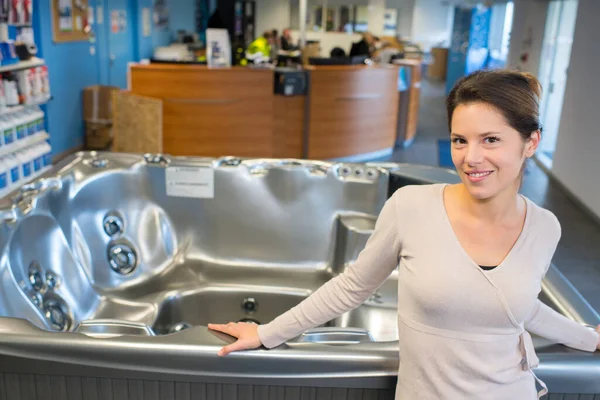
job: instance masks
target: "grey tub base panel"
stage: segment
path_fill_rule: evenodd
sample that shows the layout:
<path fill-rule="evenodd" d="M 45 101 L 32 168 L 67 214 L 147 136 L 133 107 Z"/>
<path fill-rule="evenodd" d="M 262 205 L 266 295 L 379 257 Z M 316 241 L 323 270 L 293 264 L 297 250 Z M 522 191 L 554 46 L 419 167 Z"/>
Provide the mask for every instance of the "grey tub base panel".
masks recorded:
<path fill-rule="evenodd" d="M 82 377 L 78 376 L 18 374 L 0 374 L 0 400 L 48 400 L 52 399 L 79 400 L 276 400 L 394 400 L 394 390 L 380 389 L 352 389 L 338 388 L 224 384 L 212 383 L 163 381 L 128 379 Z"/>
<path fill-rule="evenodd" d="M 394 389 L 373 389 L 285 386 L 241 384 L 229 384 L 182 381 L 131 379 L 101 377 L 71 376 L 54 374 L 50 375 L 25 373 L 0 373 L 0 400 L 161 400 L 394 400 Z M 546 400 L 600 400 L 600 395 L 586 394 L 550 394 L 542 398 Z"/>
<path fill-rule="evenodd" d="M 173 375 L 84 366 L 73 364 L 35 360 L 0 355 L 0 400 L 176 400 L 355 400 L 393 400 L 395 394 L 396 376 L 389 376 L 366 378 L 361 376 L 360 383 L 370 387 L 337 387 L 341 383 L 331 378 L 324 379 L 312 378 L 287 380 L 283 378 L 265 379 L 203 377 L 198 375 Z"/>

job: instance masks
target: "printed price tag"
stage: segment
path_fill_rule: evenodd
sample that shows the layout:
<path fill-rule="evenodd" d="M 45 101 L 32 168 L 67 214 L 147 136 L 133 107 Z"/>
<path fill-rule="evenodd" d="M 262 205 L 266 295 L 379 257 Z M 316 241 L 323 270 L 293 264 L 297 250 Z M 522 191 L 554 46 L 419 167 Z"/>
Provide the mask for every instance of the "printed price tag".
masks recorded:
<path fill-rule="evenodd" d="M 204 198 L 214 198 L 214 173 L 213 169 L 204 167 L 167 167 L 165 175 L 166 181 L 166 192 L 168 196 L 181 197 Z"/>

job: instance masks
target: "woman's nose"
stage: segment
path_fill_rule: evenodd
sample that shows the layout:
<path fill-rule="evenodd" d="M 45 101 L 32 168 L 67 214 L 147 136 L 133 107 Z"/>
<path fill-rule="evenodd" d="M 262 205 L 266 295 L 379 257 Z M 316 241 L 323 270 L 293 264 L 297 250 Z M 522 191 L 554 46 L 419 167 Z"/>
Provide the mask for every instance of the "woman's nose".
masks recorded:
<path fill-rule="evenodd" d="M 465 159 L 466 163 L 471 165 L 473 164 L 477 164 L 482 162 L 484 158 L 483 155 L 483 150 L 479 145 L 475 144 L 469 144 L 467 148 Z"/>

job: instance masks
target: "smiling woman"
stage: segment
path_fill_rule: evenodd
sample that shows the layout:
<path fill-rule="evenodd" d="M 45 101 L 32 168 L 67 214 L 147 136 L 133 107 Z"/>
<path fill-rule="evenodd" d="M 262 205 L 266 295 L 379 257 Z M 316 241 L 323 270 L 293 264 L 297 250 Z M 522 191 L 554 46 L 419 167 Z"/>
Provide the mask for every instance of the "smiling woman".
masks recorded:
<path fill-rule="evenodd" d="M 542 281 L 548 270 L 561 235 L 560 223 L 554 215 L 518 193 L 525 161 L 535 153 L 541 137 L 538 106 L 540 85 L 531 75 L 509 71 L 482 71 L 463 78 L 452 90 L 447 101 L 448 119 L 452 140 L 452 158 L 462 182 L 454 185 L 442 184 L 403 187 L 395 192 L 381 210 L 373 232 L 355 262 L 296 306 L 264 325 L 237 323 L 208 326 L 236 337 L 237 341 L 221 349 L 219 355 L 260 346 L 273 348 L 309 329 L 359 306 L 397 269 L 398 305 L 399 366 L 396 399 L 500 399 L 514 398 L 529 400 L 540 398 L 549 391 L 533 371 L 539 364 L 530 332 L 581 351 L 594 352 L 600 345 L 598 331 L 569 320 L 538 300 Z M 543 388 L 536 391 L 536 382 Z"/>
<path fill-rule="evenodd" d="M 520 184 L 527 158 L 533 156 L 540 142 L 542 128 L 539 121 L 539 99 L 541 95 L 541 86 L 535 77 L 527 73 L 507 71 L 479 71 L 460 80 L 450 93 L 446 102 L 451 136 L 453 162 L 472 194 L 481 199 L 488 197 L 493 193 L 507 189 L 511 191 Z"/>

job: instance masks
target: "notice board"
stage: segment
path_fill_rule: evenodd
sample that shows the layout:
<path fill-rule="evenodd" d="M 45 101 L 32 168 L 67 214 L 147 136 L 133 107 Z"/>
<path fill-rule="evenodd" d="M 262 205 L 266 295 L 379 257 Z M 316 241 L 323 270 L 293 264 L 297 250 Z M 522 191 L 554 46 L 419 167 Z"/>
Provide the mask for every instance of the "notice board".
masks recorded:
<path fill-rule="evenodd" d="M 52 27 L 53 41 L 59 43 L 63 42 L 84 41 L 88 41 L 91 33 L 90 21 L 93 17 L 94 8 L 89 6 L 88 0 L 50 0 L 51 4 Z"/>

